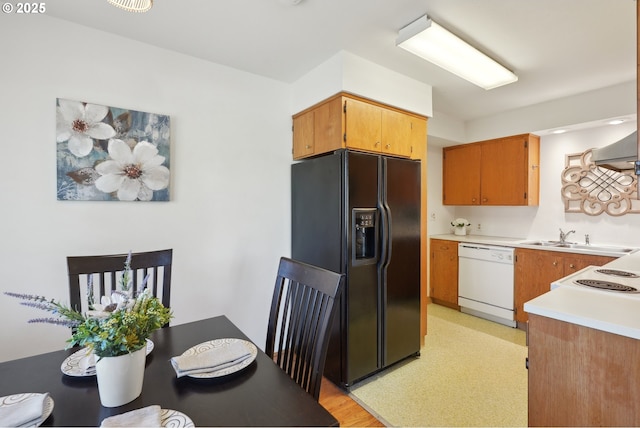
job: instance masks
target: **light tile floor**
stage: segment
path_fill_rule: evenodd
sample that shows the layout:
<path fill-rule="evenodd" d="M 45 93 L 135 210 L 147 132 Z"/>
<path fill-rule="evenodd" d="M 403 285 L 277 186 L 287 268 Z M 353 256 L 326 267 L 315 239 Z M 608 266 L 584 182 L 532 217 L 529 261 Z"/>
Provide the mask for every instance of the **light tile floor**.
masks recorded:
<path fill-rule="evenodd" d="M 428 307 L 427 336 L 419 358 L 407 360 L 352 387 L 350 395 L 386 423 L 392 426 L 496 426 L 527 427 L 527 371 L 524 363 L 527 353 L 525 332 L 431 303 Z"/>

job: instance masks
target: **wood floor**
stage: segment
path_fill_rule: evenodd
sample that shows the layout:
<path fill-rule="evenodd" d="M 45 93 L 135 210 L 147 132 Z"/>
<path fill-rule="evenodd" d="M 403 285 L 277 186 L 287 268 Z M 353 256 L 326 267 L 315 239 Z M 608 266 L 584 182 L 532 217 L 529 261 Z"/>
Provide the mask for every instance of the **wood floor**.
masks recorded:
<path fill-rule="evenodd" d="M 323 378 L 320 392 L 319 403 L 333 415 L 338 420 L 341 427 L 350 427 L 354 426 L 363 427 L 382 427 L 386 426 L 382 423 L 350 397 L 346 392 L 325 378 Z"/>

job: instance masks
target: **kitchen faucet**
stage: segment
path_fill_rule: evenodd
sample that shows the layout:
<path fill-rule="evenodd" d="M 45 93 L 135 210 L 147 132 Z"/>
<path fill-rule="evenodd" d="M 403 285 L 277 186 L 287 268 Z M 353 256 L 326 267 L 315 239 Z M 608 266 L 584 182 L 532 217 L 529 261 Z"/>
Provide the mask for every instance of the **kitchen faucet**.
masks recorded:
<path fill-rule="evenodd" d="M 562 244 L 565 244 L 567 238 L 569 234 L 574 233 L 575 233 L 575 230 L 567 231 L 569 232 L 565 233 L 561 230 L 563 229 L 559 229 L 560 231 L 560 236 L 559 236 L 561 245 Z"/>

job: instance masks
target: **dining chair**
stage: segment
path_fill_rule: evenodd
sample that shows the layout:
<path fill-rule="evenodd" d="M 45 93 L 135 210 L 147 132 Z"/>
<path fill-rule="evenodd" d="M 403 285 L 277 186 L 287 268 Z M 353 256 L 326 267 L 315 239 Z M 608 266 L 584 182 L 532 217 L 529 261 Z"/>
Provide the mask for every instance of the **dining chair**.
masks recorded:
<path fill-rule="evenodd" d="M 269 318 L 265 352 L 297 383 L 318 401 L 333 319 L 339 307 L 336 303 L 344 286 L 344 275 L 287 258 L 281 257 L 275 283 Z"/>
<path fill-rule="evenodd" d="M 110 295 L 111 291 L 116 289 L 124 271 L 124 265 L 128 254 L 117 254 L 113 255 L 73 256 L 67 257 L 68 274 L 69 278 L 70 303 L 71 307 L 83 312 L 88 309 L 88 284 L 92 285 L 96 302 L 100 302 L 100 296 Z M 133 288 L 136 291 L 148 274 L 148 279 L 146 285 L 153 295 L 159 298 L 165 307 L 170 307 L 170 297 L 172 262 L 172 249 L 132 253 L 130 264 Z"/>

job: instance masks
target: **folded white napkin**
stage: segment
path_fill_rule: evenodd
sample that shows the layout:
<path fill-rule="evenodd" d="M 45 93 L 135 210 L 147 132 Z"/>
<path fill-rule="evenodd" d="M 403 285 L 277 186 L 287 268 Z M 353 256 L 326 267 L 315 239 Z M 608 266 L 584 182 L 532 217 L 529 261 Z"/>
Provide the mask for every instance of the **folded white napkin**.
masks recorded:
<path fill-rule="evenodd" d="M 96 369 L 95 367 L 96 361 L 95 354 L 87 349 L 87 355 L 80 359 L 78 366 L 83 369 L 85 374 L 95 374 Z"/>
<path fill-rule="evenodd" d="M 190 374 L 214 372 L 229 367 L 236 365 L 250 357 L 250 353 L 247 347 L 241 342 L 234 342 L 228 346 L 215 348 L 193 355 L 189 355 L 177 356 L 170 359 L 178 378 Z"/>
<path fill-rule="evenodd" d="M 0 427 L 15 427 L 36 425 L 37 421 L 42 418 L 44 411 L 44 403 L 49 394 L 47 393 L 40 393 L 29 397 L 17 403 L 0 407 Z"/>
<path fill-rule="evenodd" d="M 101 423 L 101 427 L 161 427 L 161 408 L 158 404 L 145 407 L 105 418 Z"/>

